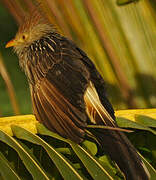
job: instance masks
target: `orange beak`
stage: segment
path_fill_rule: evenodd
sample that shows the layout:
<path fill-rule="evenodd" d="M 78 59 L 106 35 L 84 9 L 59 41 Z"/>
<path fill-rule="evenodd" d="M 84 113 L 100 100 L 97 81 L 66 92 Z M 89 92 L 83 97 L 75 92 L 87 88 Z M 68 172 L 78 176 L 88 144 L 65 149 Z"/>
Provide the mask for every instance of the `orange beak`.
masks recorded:
<path fill-rule="evenodd" d="M 16 45 L 15 40 L 14 39 L 10 40 L 6 45 L 5 48 L 12 47 Z"/>

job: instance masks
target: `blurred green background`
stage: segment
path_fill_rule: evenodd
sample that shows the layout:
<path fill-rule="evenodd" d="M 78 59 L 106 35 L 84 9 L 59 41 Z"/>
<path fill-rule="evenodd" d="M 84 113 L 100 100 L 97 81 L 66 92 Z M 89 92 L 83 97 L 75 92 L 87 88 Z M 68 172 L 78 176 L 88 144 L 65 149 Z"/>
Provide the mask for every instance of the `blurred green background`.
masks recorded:
<path fill-rule="evenodd" d="M 121 4 L 125 1 L 105 0 L 67 0 L 55 0 L 51 1 L 47 0 L 14 0 L 2 0 L 0 3 L 0 52 L 2 56 L 3 62 L 14 87 L 19 110 L 21 114 L 26 114 L 31 113 L 31 103 L 28 84 L 25 76 L 18 64 L 18 59 L 11 48 L 5 49 L 6 43 L 15 36 L 19 25 L 22 21 L 26 13 L 30 13 L 34 7 L 38 7 L 49 21 L 53 23 L 64 35 L 76 42 L 81 49 L 83 49 L 94 62 L 104 78 L 106 83 L 107 94 L 115 109 L 142 108 L 149 108 L 156 107 L 156 22 L 156 3 L 151 0 L 142 0 L 119 6 L 116 3 Z M 0 77 L 0 116 L 6 116 L 15 114 L 8 93 L 4 78 Z M 3 66 L 0 70 L 1 74 L 4 68 Z"/>
<path fill-rule="evenodd" d="M 20 113 L 23 114 L 27 114 L 32 112 L 31 110 L 31 106 L 28 83 L 24 74 L 21 70 L 18 63 L 18 59 L 11 48 L 7 49 L 5 47 L 6 43 L 13 38 L 18 28 L 16 22 L 1 2 L 0 4 L 0 51 L 3 58 L 3 63 L 4 63 L 7 70 L 9 76 L 13 84 L 18 104 L 20 108 Z M 13 109 L 8 93 L 6 85 L 4 80 L 1 75 L 0 78 L 0 115 L 3 116 L 13 115 L 14 113 Z"/>

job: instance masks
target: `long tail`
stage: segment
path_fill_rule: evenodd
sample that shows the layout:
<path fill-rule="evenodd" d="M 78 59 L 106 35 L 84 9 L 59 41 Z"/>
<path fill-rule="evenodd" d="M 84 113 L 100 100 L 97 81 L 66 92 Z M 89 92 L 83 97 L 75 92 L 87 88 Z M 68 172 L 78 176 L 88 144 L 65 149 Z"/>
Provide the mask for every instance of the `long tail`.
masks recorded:
<path fill-rule="evenodd" d="M 135 148 L 134 147 L 130 142 L 123 132 L 110 130 L 95 128 L 97 129 L 89 129 L 89 130 L 96 138 L 105 151 L 107 152 L 113 161 L 115 161 L 118 166 L 124 174 L 127 180 L 147 180 L 149 179 L 149 175 L 148 171 L 145 166 L 140 157 L 137 153 Z M 92 83 L 87 89 L 85 96 L 85 100 L 87 107 L 87 113 L 90 118 L 92 123 L 100 125 L 104 125 L 113 127 L 117 127 L 116 123 L 106 110 L 102 105 L 100 101 L 97 93 L 95 88 L 94 87 Z"/>

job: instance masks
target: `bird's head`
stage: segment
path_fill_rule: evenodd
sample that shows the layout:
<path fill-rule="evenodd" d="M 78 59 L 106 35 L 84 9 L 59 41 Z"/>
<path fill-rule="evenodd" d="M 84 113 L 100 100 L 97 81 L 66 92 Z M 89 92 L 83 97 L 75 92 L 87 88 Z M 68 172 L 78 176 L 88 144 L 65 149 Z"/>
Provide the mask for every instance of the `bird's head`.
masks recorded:
<path fill-rule="evenodd" d="M 29 46 L 33 43 L 41 38 L 48 33 L 53 31 L 53 29 L 52 25 L 48 24 L 46 20 L 42 18 L 39 14 L 34 14 L 34 15 L 30 17 L 30 16 L 26 18 L 23 24 L 21 25 L 20 26 L 16 35 L 15 34 L 15 38 L 10 41 L 6 44 L 6 48 L 10 47 L 14 47 L 14 49 L 17 53 L 22 51 L 25 48 Z"/>

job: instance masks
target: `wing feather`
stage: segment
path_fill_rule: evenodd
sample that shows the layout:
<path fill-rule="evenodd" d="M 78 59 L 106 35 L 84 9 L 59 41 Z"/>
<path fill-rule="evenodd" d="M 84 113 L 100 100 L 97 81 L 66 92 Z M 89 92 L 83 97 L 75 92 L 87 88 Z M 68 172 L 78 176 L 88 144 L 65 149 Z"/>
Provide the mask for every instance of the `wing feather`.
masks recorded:
<path fill-rule="evenodd" d="M 34 93 L 33 99 L 35 111 L 39 112 L 38 113 L 38 120 L 45 124 L 49 129 L 53 130 L 53 129 L 59 134 L 64 137 L 69 138 L 76 142 L 81 142 L 84 135 L 84 131 L 83 128 L 85 127 L 85 123 L 81 121 L 81 119 L 72 112 L 78 111 L 75 107 L 68 102 L 50 82 L 46 79 L 40 84 L 40 88 Z"/>
<path fill-rule="evenodd" d="M 93 84 L 92 83 L 91 81 L 85 93 L 84 98 L 86 105 L 87 103 L 87 108 L 86 110 L 88 115 L 92 121 L 92 123 L 97 124 L 104 124 L 106 126 L 111 126 L 116 127 L 116 124 L 114 120 L 107 111 L 101 103 L 101 102 L 98 95 L 96 90 Z M 99 118 L 98 118 L 94 116 L 99 116 Z"/>
<path fill-rule="evenodd" d="M 88 117 L 85 110 L 85 105 L 83 97 L 88 84 L 89 78 L 89 73 L 87 69 L 83 63 L 80 58 L 82 57 L 70 41 L 63 37 L 61 37 L 57 34 L 53 33 L 45 37 L 41 38 L 40 42 L 37 42 L 31 45 L 30 49 L 29 58 L 27 62 L 27 71 L 26 71 L 30 84 L 32 87 L 32 93 L 31 91 L 34 112 L 38 120 L 46 125 L 50 129 L 65 137 L 69 138 L 76 142 L 81 142 L 84 135 L 84 129 L 86 126 Z"/>
<path fill-rule="evenodd" d="M 49 121 L 48 119 L 49 119 L 45 112 L 45 111 L 42 106 L 37 94 L 35 93 L 33 93 L 33 99 L 32 97 L 33 106 L 33 110 L 35 115 L 37 119 L 38 120 L 51 130 L 56 133 L 57 132 L 56 130 Z M 53 115 L 52 120 L 54 117 Z"/>

